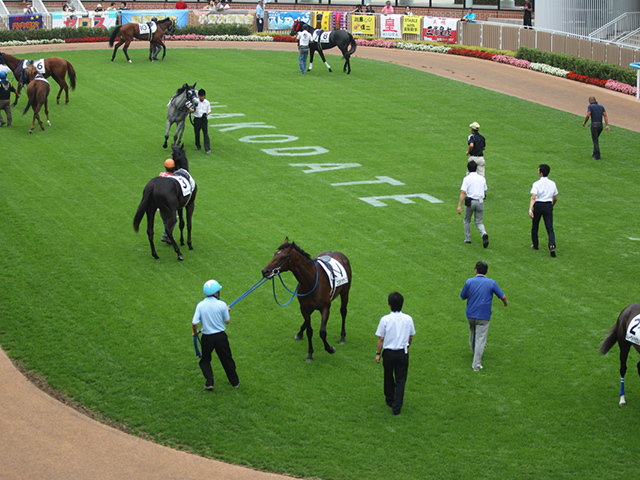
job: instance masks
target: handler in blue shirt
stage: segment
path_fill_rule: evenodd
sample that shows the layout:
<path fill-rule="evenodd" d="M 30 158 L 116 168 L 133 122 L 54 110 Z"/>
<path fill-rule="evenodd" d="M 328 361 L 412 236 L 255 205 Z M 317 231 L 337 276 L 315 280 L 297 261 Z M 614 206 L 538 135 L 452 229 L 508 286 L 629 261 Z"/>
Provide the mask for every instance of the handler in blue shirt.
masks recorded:
<path fill-rule="evenodd" d="M 509 305 L 506 296 L 499 287 L 495 281 L 486 277 L 488 266 L 485 262 L 480 261 L 476 264 L 475 269 L 476 276 L 467 280 L 461 292 L 460 296 L 463 300 L 467 300 L 466 314 L 470 328 L 470 335 L 469 339 L 470 345 L 473 355 L 473 360 L 472 367 L 474 371 L 478 371 L 482 369 L 482 358 L 486 344 L 487 337 L 492 310 L 492 305 L 493 293 L 502 300 L 505 307 Z"/>
<path fill-rule="evenodd" d="M 215 349 L 229 381 L 233 387 L 239 387 L 239 381 L 227 336 L 225 330 L 230 321 L 229 308 L 225 303 L 219 299 L 221 286 L 216 280 L 208 280 L 203 287 L 203 292 L 206 298 L 197 305 L 192 322 L 193 336 L 198 336 L 198 324 L 201 324 L 202 340 L 202 355 L 199 365 L 206 380 L 204 390 L 214 390 L 214 378 L 211 363 L 212 353 Z"/>
<path fill-rule="evenodd" d="M 608 118 L 604 107 L 598 104 L 595 97 L 591 96 L 589 99 L 588 111 L 583 123 L 583 128 L 589 119 L 591 119 L 591 133 L 593 145 L 593 149 L 592 158 L 599 161 L 601 158 L 599 143 L 599 137 L 603 130 L 603 119 L 606 126 L 606 131 L 609 132 Z"/>

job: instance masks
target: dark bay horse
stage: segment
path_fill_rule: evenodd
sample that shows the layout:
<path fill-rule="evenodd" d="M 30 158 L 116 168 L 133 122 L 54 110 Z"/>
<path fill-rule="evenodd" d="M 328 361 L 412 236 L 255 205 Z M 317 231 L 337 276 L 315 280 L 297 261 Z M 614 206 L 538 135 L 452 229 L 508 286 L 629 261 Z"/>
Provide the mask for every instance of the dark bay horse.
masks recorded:
<path fill-rule="evenodd" d="M 620 314 L 615 325 L 611 328 L 609 333 L 600 346 L 599 352 L 604 355 L 617 343 L 619 347 L 621 385 L 620 392 L 620 405 L 625 405 L 624 379 L 627 368 L 626 364 L 628 356 L 632 345 L 640 354 L 640 346 L 627 340 L 627 333 L 640 336 L 640 303 L 635 303 L 626 307 Z M 637 367 L 640 376 L 640 361 Z"/>
<path fill-rule="evenodd" d="M 58 57 L 50 57 L 43 60 L 42 65 L 37 64 L 41 61 L 27 60 L 22 60 L 5 53 L 0 53 L 0 63 L 8 66 L 13 72 L 18 84 L 16 99 L 13 106 L 17 104 L 18 98 L 23 85 L 28 84 L 25 74 L 26 70 L 30 64 L 36 65 L 40 71 L 43 66 L 45 73 L 42 75 L 46 78 L 51 77 L 59 84 L 60 89 L 56 98 L 58 105 L 63 89 L 65 93 L 65 106 L 69 101 L 69 87 L 65 79 L 68 73 L 72 91 L 76 89 L 76 73 L 72 65 L 65 59 Z"/>
<path fill-rule="evenodd" d="M 182 184 L 190 184 L 190 178 L 186 177 L 180 170 L 188 172 L 188 162 L 182 146 L 173 145 L 172 150 L 172 156 L 177 169 L 171 177 L 155 177 L 148 182 L 143 191 L 143 196 L 134 218 L 133 225 L 135 231 L 139 232 L 139 226 L 145 214 L 147 215 L 147 231 L 152 255 L 155 259 L 159 258 L 156 252 L 153 239 L 154 235 L 154 221 L 156 210 L 159 210 L 166 220 L 165 231 L 177 255 L 178 260 L 183 261 L 183 256 L 172 233 L 176 223 L 176 212 L 178 212 L 180 220 L 180 245 L 184 245 L 183 229 L 185 224 L 182 214 L 182 208 L 186 209 L 187 243 L 189 250 L 193 250 L 191 239 L 192 219 L 197 191 L 197 187 L 193 181 L 191 194 L 183 195 Z"/>
<path fill-rule="evenodd" d="M 149 59 L 151 61 L 158 58 L 153 55 L 155 45 L 160 45 L 163 49 L 162 59 L 164 59 L 166 54 L 166 48 L 163 39 L 165 33 L 172 33 L 175 29 L 175 21 L 169 17 L 157 22 L 152 22 L 158 27 L 154 33 L 140 33 L 140 24 L 136 23 L 129 23 L 115 27 L 110 36 L 109 42 L 109 46 L 113 48 L 116 37 L 120 34 L 120 40 L 115 46 L 113 52 L 111 61 L 114 61 L 118 48 L 124 44 L 123 51 L 128 62 L 132 63 L 128 55 L 128 48 L 134 37 L 140 40 L 146 40 L 150 41 Z"/>
<path fill-rule="evenodd" d="M 292 37 L 302 30 L 306 30 L 312 34 L 313 41 L 310 45 L 310 57 L 308 70 L 311 72 L 315 50 L 316 50 L 331 73 L 331 67 L 326 61 L 323 51 L 337 46 L 342 53 L 345 60 L 343 71 L 350 75 L 351 70 L 350 63 L 350 56 L 354 54 L 356 50 L 356 41 L 350 33 L 344 30 L 323 31 L 319 29 L 315 29 L 307 23 L 296 20 L 293 24 L 290 34 Z"/>
<path fill-rule="evenodd" d="M 48 105 L 48 97 L 51 88 L 49 82 L 40 74 L 34 65 L 27 67 L 26 74 L 28 84 L 27 88 L 28 102 L 23 112 L 24 116 L 31 107 L 33 110 L 33 119 L 31 127 L 28 133 L 32 134 L 34 130 L 36 119 L 40 127 L 44 132 L 45 129 L 39 115 L 40 109 L 44 106 L 48 126 L 51 125 L 49 118 Z"/>
<path fill-rule="evenodd" d="M 197 92 L 195 88 L 197 82 L 191 86 L 186 83 L 182 86 L 170 100 L 168 104 L 168 110 L 166 123 L 165 140 L 162 148 L 167 148 L 167 144 L 172 123 L 176 123 L 176 129 L 173 141 L 173 145 L 177 145 L 181 143 L 182 135 L 185 128 L 185 121 L 186 117 L 189 113 L 191 108 L 195 109 L 199 102 Z"/>
<path fill-rule="evenodd" d="M 321 314 L 320 336 L 328 353 L 333 354 L 336 350 L 326 341 L 327 333 L 326 329 L 332 301 L 339 296 L 341 300 L 340 312 L 342 317 L 342 326 L 340 344 L 345 343 L 346 330 L 345 325 L 352 275 L 350 263 L 344 254 L 334 251 L 325 251 L 319 254 L 317 258 L 313 259 L 297 245 L 286 238 L 285 243 L 280 246 L 272 259 L 262 271 L 263 278 L 271 278 L 285 271 L 291 271 L 299 283 L 296 295 L 300 304 L 300 308 L 304 321 L 295 339 L 302 340 L 305 329 L 307 331 L 308 345 L 308 354 L 307 361 L 313 361 L 311 315 L 315 310 L 319 310 Z M 330 282 L 328 274 L 320 263 L 329 264 L 331 258 L 339 263 L 346 274 L 347 282 L 339 286 L 333 286 L 333 281 Z"/>

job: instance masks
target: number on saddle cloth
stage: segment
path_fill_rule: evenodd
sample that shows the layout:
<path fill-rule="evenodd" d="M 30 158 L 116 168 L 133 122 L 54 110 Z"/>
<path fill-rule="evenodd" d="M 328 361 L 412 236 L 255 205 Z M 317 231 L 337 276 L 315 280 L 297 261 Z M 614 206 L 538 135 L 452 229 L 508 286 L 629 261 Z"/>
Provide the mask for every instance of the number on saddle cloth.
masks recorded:
<path fill-rule="evenodd" d="M 331 33 L 330 31 L 324 31 L 320 29 L 316 29 L 313 33 L 312 36 L 312 40 L 317 43 L 329 43 L 329 37 Z"/>
<path fill-rule="evenodd" d="M 640 315 L 638 315 L 629 322 L 629 326 L 625 336 L 626 340 L 636 345 L 640 345 Z"/>
<path fill-rule="evenodd" d="M 195 188 L 195 181 L 187 170 L 183 169 L 179 169 L 170 177 L 166 177 L 177 181 L 181 188 L 183 196 L 186 197 L 192 194 L 192 193 Z"/>
<path fill-rule="evenodd" d="M 157 26 L 155 22 L 151 21 L 150 22 L 144 23 L 139 23 L 138 25 L 140 34 L 148 34 L 152 35 L 157 30 Z"/>

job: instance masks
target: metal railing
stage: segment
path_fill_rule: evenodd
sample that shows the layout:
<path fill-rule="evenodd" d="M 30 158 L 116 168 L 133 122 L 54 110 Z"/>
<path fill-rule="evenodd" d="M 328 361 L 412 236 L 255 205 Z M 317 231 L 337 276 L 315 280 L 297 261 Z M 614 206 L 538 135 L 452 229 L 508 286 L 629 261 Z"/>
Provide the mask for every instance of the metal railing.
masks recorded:
<path fill-rule="evenodd" d="M 595 30 L 588 35 L 590 38 L 607 39 L 615 39 L 629 32 L 640 28 L 640 12 L 628 12 L 623 14 L 599 28 Z"/>

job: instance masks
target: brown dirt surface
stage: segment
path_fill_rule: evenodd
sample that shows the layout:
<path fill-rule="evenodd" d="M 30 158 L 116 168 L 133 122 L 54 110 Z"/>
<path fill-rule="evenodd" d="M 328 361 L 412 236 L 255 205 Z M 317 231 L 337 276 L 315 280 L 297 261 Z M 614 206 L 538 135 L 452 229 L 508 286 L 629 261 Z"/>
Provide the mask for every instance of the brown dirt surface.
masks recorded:
<path fill-rule="evenodd" d="M 111 421 L 56 392 L 40 377 L 28 371 L 20 363 L 13 364 L 0 348 L 0 477 L 14 480 L 40 478 L 53 480 L 166 479 L 170 478 L 191 479 L 277 480 L 291 478 L 231 465 L 160 445 L 130 433 L 126 427 Z M 576 121 L 576 128 L 580 128 L 585 114 L 589 96 L 595 96 L 606 108 L 611 125 L 640 132 L 640 101 L 631 96 L 597 87 L 485 60 L 442 54 L 362 47 L 358 47 L 351 69 L 358 69 L 357 57 L 372 59 L 404 66 L 531 101 L 581 116 Z M 176 48 L 215 48 L 291 51 L 293 69 L 297 68 L 296 44 L 240 42 L 168 42 L 167 56 Z M 51 52 L 93 49 L 104 50 L 105 58 L 109 59 L 112 51 L 105 43 L 97 44 L 61 44 L 12 47 L 2 47 L 2 51 L 17 56 L 25 56 L 32 52 Z M 342 75 L 342 61 L 331 55 L 335 75 Z M 149 48 L 147 42 L 133 42 L 131 49 Z M 134 51 L 132 69 L 138 61 L 149 61 Z M 316 61 L 316 69 L 326 69 L 321 61 Z M 124 56 L 119 52 L 115 61 L 124 62 Z M 83 88 L 80 71 L 78 88 Z"/>

